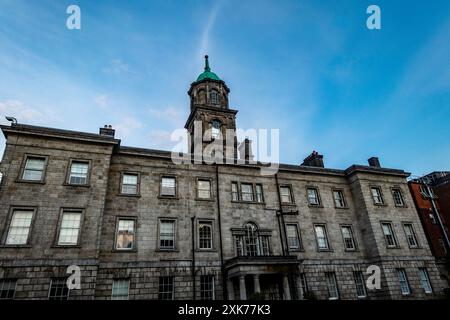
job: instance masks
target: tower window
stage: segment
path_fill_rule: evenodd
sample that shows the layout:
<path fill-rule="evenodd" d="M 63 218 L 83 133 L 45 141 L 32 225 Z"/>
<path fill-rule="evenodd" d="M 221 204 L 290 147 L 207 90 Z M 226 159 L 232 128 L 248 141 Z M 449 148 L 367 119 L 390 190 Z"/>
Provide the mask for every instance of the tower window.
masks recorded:
<path fill-rule="evenodd" d="M 211 133 L 212 138 L 216 139 L 220 137 L 220 132 L 221 122 L 218 120 L 213 120 L 211 123 L 211 128 L 212 126 Z"/>
<path fill-rule="evenodd" d="M 218 92 L 213 90 L 212 92 L 211 90 L 210 96 L 210 100 L 211 104 L 219 104 L 219 96 Z"/>

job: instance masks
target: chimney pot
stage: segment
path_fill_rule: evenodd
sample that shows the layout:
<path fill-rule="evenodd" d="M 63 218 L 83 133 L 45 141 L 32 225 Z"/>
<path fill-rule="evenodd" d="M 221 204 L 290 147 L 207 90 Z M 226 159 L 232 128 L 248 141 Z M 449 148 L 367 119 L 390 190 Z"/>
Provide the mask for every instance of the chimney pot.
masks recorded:
<path fill-rule="evenodd" d="M 324 168 L 323 155 L 321 155 L 316 151 L 314 150 L 308 157 L 306 157 L 301 165 L 304 166 L 320 167 Z"/>
<path fill-rule="evenodd" d="M 104 127 L 99 129 L 99 134 L 104 136 L 108 136 L 114 138 L 115 134 L 115 129 L 113 129 L 111 125 L 104 125 Z"/>
<path fill-rule="evenodd" d="M 373 167 L 377 167 L 379 168 L 381 167 L 378 157 L 372 157 L 368 159 L 369 166 Z"/>

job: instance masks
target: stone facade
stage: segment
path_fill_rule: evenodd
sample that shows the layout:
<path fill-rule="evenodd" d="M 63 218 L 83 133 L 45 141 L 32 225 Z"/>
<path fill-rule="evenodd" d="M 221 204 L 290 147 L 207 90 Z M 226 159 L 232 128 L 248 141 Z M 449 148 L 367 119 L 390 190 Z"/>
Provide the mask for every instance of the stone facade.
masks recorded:
<path fill-rule="evenodd" d="M 335 298 L 346 299 L 423 299 L 439 298 L 444 285 L 437 270 L 406 183 L 407 173 L 401 170 L 355 165 L 343 170 L 323 168 L 322 157 L 317 166 L 281 164 L 277 175 L 261 175 L 260 164 L 173 164 L 170 152 L 121 146 L 111 131 L 92 134 L 18 124 L 1 127 L 7 142 L 0 170 L 4 175 L 0 191 L 0 281 L 15 281 L 15 299 L 46 299 L 53 294 L 51 288 L 52 282 L 67 277 L 66 268 L 73 264 L 81 267 L 81 289 L 70 290 L 69 299 L 111 299 L 112 295 L 132 299 L 197 299 L 211 297 L 218 299 L 248 299 L 262 296 L 267 299 Z M 201 105 L 191 102 L 191 119 L 204 112 L 203 120 L 221 117 L 227 128 L 235 128 L 234 117 L 228 118 L 228 89 L 220 80 L 204 78 L 192 84 L 190 93 Z M 11 245 L 7 240 L 15 210 L 33 212 L 28 238 L 25 243 Z M 76 243 L 62 246 L 59 240 L 63 210 L 81 212 L 81 222 Z M 357 291 L 355 273 L 362 272 L 364 283 L 367 278 L 366 270 L 372 264 L 381 269 L 381 289 Z M 28 157 L 40 157 L 46 161 L 41 181 L 23 180 Z M 134 221 L 134 228 L 125 235 L 134 243 L 126 250 L 117 246 L 119 219 Z M 70 182 L 71 168 L 74 160 L 89 164 L 86 179 L 82 185 Z M 208 115 L 209 88 L 217 88 L 218 94 L 227 94 L 214 112 Z M 211 227 L 211 247 L 201 249 L 199 229 L 203 223 Z M 175 178 L 175 192 L 172 197 L 162 194 L 163 177 Z M 123 192 L 124 177 L 127 173 L 138 178 L 133 194 Z M 388 247 L 381 222 L 391 223 L 395 245 Z M 426 268 L 432 292 L 426 293 L 419 274 L 419 268 Z M 210 182 L 209 199 L 199 197 L 199 180 Z M 353 236 L 353 248 L 346 248 L 342 226 L 349 226 Z M 405 271 L 409 292 L 402 294 L 398 269 Z M 326 231 L 328 247 L 319 250 L 320 235 L 316 232 L 316 227 Z M 415 245 L 411 245 L 404 228 L 405 222 L 414 229 Z M 309 204 L 308 194 L 310 187 L 317 191 L 318 205 Z M 167 235 L 162 229 L 162 221 L 170 221 L 175 233 Z M 383 203 L 375 204 L 372 186 L 381 192 Z M 394 189 L 401 193 L 402 205 L 394 203 Z M 343 198 L 343 206 L 337 205 L 334 191 L 339 191 Z M 251 184 L 252 195 L 243 195 L 246 182 Z M 170 249 L 162 248 L 162 241 L 170 238 Z M 297 242 L 292 235 L 293 225 L 298 229 Z M 287 189 L 292 201 L 285 203 Z M 197 99 L 193 93 L 206 95 Z M 234 186 L 241 187 L 236 195 Z M 124 288 L 118 291 L 120 281 Z M 192 128 L 188 119 L 187 129 Z"/>

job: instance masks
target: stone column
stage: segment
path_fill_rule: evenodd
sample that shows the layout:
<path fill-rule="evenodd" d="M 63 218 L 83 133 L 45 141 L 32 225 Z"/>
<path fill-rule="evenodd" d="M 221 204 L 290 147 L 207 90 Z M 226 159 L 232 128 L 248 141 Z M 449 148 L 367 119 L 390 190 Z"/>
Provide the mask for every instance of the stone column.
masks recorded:
<path fill-rule="evenodd" d="M 240 300 L 246 300 L 247 298 L 246 292 L 245 277 L 246 276 L 243 275 L 239 276 L 239 280 L 240 284 L 239 283 L 240 295 Z"/>
<path fill-rule="evenodd" d="M 259 293 L 261 292 L 260 287 L 259 274 L 255 274 L 253 275 L 254 285 L 254 291 L 255 293 Z"/>
<path fill-rule="evenodd" d="M 229 280 L 228 278 L 227 283 L 228 298 L 229 300 L 233 300 L 235 299 L 234 294 L 234 289 L 233 282 L 230 278 Z"/>
<path fill-rule="evenodd" d="M 283 283 L 284 299 L 287 300 L 291 300 L 290 290 L 289 285 L 288 276 L 287 274 L 283 274 Z"/>

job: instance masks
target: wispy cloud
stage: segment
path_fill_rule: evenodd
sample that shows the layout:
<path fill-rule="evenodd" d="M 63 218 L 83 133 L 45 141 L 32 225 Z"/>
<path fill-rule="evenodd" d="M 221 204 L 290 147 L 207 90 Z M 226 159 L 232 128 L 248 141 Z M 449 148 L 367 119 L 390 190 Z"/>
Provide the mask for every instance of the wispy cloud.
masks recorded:
<path fill-rule="evenodd" d="M 113 59 L 108 67 L 103 68 L 102 70 L 105 74 L 112 75 L 116 75 L 126 73 L 131 73 L 129 64 L 124 62 L 120 59 Z"/>
<path fill-rule="evenodd" d="M 57 117 L 51 112 L 46 110 L 38 110 L 38 108 L 27 105 L 21 101 L 17 100 L 7 100 L 0 103 L 0 123 L 8 123 L 4 116 L 10 116 L 15 117 L 18 121 L 23 123 L 44 124 L 48 124 L 53 123 L 57 121 Z"/>
<path fill-rule="evenodd" d="M 212 8 L 210 12 L 208 17 L 207 22 L 203 30 L 201 38 L 199 53 L 197 56 L 201 56 L 202 55 L 207 54 L 210 49 L 210 35 L 211 31 L 214 26 L 220 6 L 222 5 L 222 1 L 217 1 Z"/>
<path fill-rule="evenodd" d="M 139 129 L 143 127 L 142 123 L 137 120 L 133 117 L 127 117 L 123 119 L 123 121 L 117 124 L 113 125 L 114 128 L 118 134 L 118 136 L 125 137 L 126 137 L 130 136 L 133 132 L 135 130 Z"/>
<path fill-rule="evenodd" d="M 183 125 L 183 121 L 185 120 L 184 114 L 185 113 L 181 112 L 180 108 L 176 108 L 172 106 L 170 106 L 165 108 L 161 109 L 150 108 L 149 111 L 151 115 L 160 120 L 166 121 L 178 126 Z"/>
<path fill-rule="evenodd" d="M 105 109 L 109 106 L 110 102 L 109 100 L 109 96 L 105 94 L 102 94 L 95 97 L 94 96 L 94 101 L 100 108 Z"/>

